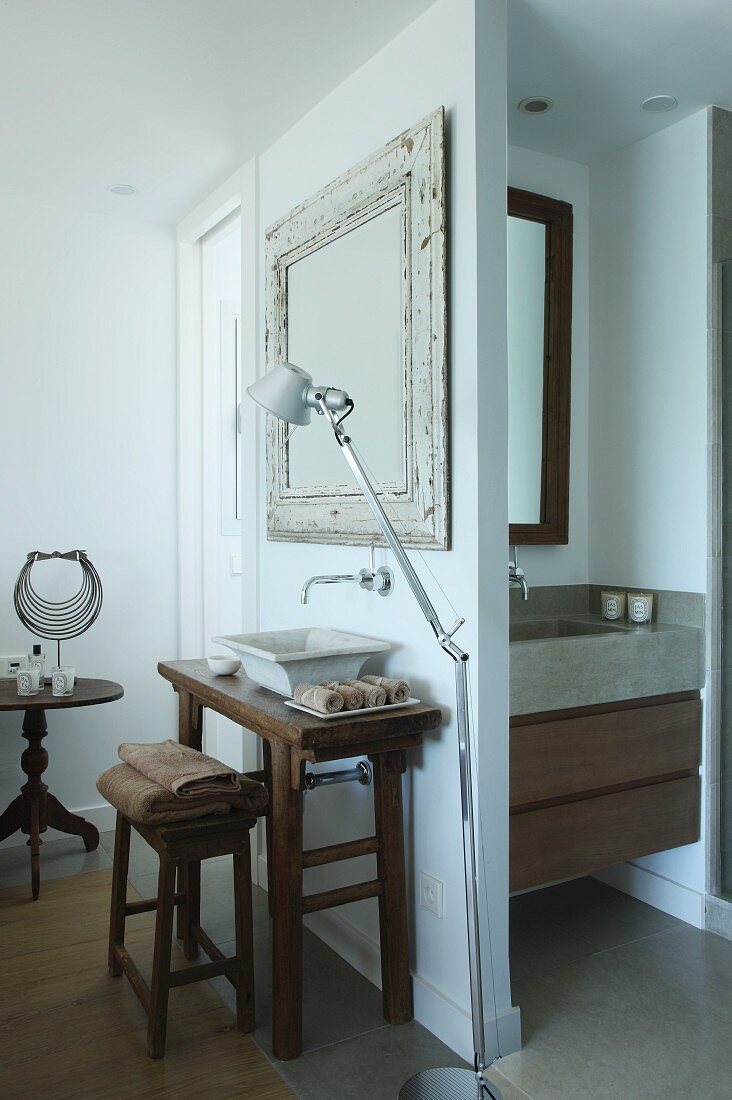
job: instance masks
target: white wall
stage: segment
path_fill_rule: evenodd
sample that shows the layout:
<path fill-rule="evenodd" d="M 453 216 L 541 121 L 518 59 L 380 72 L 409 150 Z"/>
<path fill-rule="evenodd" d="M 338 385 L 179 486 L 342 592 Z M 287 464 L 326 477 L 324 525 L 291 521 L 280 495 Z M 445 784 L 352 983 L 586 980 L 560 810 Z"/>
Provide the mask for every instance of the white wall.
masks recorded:
<path fill-rule="evenodd" d="M 629 147 L 591 169 L 591 324 L 589 552 L 591 580 L 700 592 L 706 591 L 706 489 L 707 285 L 706 224 L 707 208 L 706 111 L 702 111 Z"/>
<path fill-rule="evenodd" d="M 590 582 L 706 592 L 707 495 L 707 115 L 704 110 L 625 149 L 591 169 L 591 354 L 590 377 L 589 556 Z M 614 882 L 692 921 L 702 919 L 705 882 L 704 837 L 698 843 L 638 860 L 636 865 L 660 877 L 653 879 L 630 867 L 616 874 Z"/>
<path fill-rule="evenodd" d="M 84 637 L 62 644 L 62 660 L 76 665 L 78 675 L 114 679 L 125 685 L 125 699 L 100 707 L 48 714 L 50 766 L 45 777 L 52 791 L 72 810 L 101 806 L 94 779 L 116 759 L 116 744 L 125 739 L 154 740 L 177 735 L 173 693 L 155 672 L 158 659 L 176 655 L 175 311 L 175 251 L 173 233 L 147 224 L 23 202 L 0 200 L 0 235 L 4 246 L 0 271 L 0 373 L 4 393 L 0 406 L 0 454 L 4 471 L 2 537 L 0 541 L 0 649 L 27 651 L 33 640 L 16 618 L 11 597 L 15 578 L 29 550 L 86 549 L 104 584 L 104 605 L 98 621 Z M 20 784 L 21 714 L 0 715 L 0 805 L 5 806 Z M 109 828 L 110 812 L 91 816 Z M 46 653 L 55 663 L 55 646 L 45 642 Z M 68 566 L 76 589 L 76 567 Z"/>
<path fill-rule="evenodd" d="M 507 746 L 506 455 L 505 292 L 502 261 L 490 260 L 498 289 L 484 314 L 491 322 L 494 345 L 482 348 L 491 400 L 483 397 L 481 460 L 491 476 L 479 483 L 476 468 L 478 377 L 477 348 L 477 233 L 505 243 L 505 9 L 497 2 L 477 26 L 482 68 L 479 116 L 486 126 L 480 219 L 476 211 L 476 16 L 473 0 L 441 0 L 321 103 L 260 158 L 260 247 L 264 228 L 349 167 L 443 103 L 447 111 L 449 179 L 448 183 L 453 551 L 429 554 L 429 565 L 468 623 L 459 638 L 480 662 L 480 709 L 481 765 L 495 761 L 484 823 L 489 862 L 498 1009 L 507 1012 L 515 1043 L 517 1014 L 510 1012 L 506 918 L 507 882 Z M 440 652 L 405 584 L 398 576 L 395 593 L 386 601 L 352 588 L 317 588 L 308 607 L 299 605 L 299 587 L 310 574 L 355 571 L 365 563 L 365 551 L 355 548 L 267 543 L 261 545 L 260 623 L 263 629 L 328 624 L 389 639 L 395 648 L 385 667 L 410 678 L 416 695 L 444 706 L 445 725 L 412 755 L 404 786 L 417 1018 L 468 1057 L 472 1049 L 468 1019 L 468 986 L 457 749 L 455 740 L 453 666 Z M 372 827 L 371 792 L 351 787 L 324 790 L 306 800 L 305 831 L 308 846 L 369 834 Z M 317 928 L 369 974 L 375 977 L 378 939 L 376 902 L 367 902 L 316 919 Z M 440 920 L 414 904 L 419 871 L 426 871 L 445 882 L 445 916 Z M 365 876 L 368 868 L 344 866 L 307 871 L 306 889 L 321 889 Z M 377 431 L 356 440 L 368 462 L 380 444 Z M 430 580 L 436 604 L 451 623 L 452 613 Z M 264 531 L 265 483 L 261 478 L 259 500 Z"/>
<path fill-rule="evenodd" d="M 522 548 L 520 554 L 521 565 L 525 569 L 529 585 L 581 584 L 588 581 L 588 422 L 589 348 L 589 263 L 589 225 L 590 211 L 589 170 L 587 166 L 511 145 L 508 150 L 508 185 L 571 203 L 573 207 L 573 276 L 572 321 L 570 477 L 569 543 L 565 546 L 538 546 Z"/>

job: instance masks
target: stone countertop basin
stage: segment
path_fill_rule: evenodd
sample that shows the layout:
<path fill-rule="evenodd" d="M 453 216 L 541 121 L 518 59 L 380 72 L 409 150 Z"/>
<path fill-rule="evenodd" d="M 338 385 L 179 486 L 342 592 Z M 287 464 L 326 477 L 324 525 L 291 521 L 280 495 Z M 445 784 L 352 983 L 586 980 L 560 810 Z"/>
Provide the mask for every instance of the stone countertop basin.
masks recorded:
<path fill-rule="evenodd" d="M 296 686 L 302 683 L 318 684 L 325 680 L 345 680 L 358 677 L 365 663 L 373 654 L 389 652 L 391 643 L 329 628 L 310 627 L 213 637 L 212 641 L 233 650 L 241 660 L 247 675 L 256 683 L 285 696 L 292 696 Z"/>
<path fill-rule="evenodd" d="M 704 632 L 701 628 L 662 623 L 637 626 L 627 623 L 609 623 L 594 615 L 562 616 L 513 621 L 510 625 L 510 715 L 521 715 L 701 689 L 704 685 Z"/>

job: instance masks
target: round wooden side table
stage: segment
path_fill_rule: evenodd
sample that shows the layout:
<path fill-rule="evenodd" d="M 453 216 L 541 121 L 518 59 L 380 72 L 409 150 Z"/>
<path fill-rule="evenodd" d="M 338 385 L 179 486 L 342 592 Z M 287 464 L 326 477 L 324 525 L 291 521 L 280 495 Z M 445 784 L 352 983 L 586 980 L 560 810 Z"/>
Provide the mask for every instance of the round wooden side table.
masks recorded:
<path fill-rule="evenodd" d="M 112 681 L 77 678 L 73 695 L 53 697 L 49 680 L 35 696 L 18 696 L 15 680 L 0 681 L 0 711 L 24 711 L 22 734 L 29 743 L 21 756 L 21 766 L 28 779 L 17 796 L 0 816 L 0 842 L 19 830 L 30 837 L 27 843 L 31 851 L 31 873 L 33 898 L 37 900 L 40 890 L 40 855 L 41 835 L 49 827 L 82 838 L 87 851 L 93 851 L 99 845 L 99 832 L 93 824 L 67 810 L 57 798 L 50 793 L 41 778 L 48 765 L 48 754 L 42 743 L 47 733 L 46 710 L 56 710 L 101 704 L 119 699 L 125 694 L 122 686 Z"/>

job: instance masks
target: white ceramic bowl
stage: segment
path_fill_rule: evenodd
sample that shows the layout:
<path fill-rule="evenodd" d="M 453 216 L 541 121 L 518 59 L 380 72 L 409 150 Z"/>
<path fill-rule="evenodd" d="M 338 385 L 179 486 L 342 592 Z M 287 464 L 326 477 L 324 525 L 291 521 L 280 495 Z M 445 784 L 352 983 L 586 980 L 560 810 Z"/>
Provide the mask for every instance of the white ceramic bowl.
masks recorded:
<path fill-rule="evenodd" d="M 207 663 L 210 670 L 214 675 L 226 676 L 235 674 L 241 667 L 241 661 L 237 659 L 228 657 L 223 655 L 214 655 L 207 657 Z"/>

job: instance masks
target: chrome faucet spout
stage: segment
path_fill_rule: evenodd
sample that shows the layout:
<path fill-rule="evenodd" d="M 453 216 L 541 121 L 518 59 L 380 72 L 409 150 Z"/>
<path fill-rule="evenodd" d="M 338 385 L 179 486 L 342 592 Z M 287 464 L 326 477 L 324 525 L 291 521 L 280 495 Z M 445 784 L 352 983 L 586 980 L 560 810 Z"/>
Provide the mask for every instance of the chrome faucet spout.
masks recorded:
<path fill-rule="evenodd" d="M 310 591 L 313 586 L 320 584 L 331 584 L 355 582 L 360 584 L 362 579 L 361 573 L 349 575 L 320 575 L 309 578 L 303 585 L 301 591 L 301 604 L 308 604 Z"/>
<path fill-rule="evenodd" d="M 309 578 L 301 588 L 301 604 L 308 604 L 310 591 L 312 587 L 319 584 L 358 583 L 362 589 L 371 592 L 376 592 L 382 596 L 388 596 L 393 591 L 394 583 L 394 578 L 391 570 L 386 565 L 375 569 L 375 549 L 373 543 L 369 547 L 369 567 L 361 569 L 358 574 L 344 575 L 319 575 Z"/>
<path fill-rule="evenodd" d="M 518 563 L 518 549 L 515 545 L 513 548 L 513 560 L 509 560 L 509 571 L 508 573 L 509 587 L 520 587 L 522 592 L 522 600 L 527 601 L 529 597 L 529 587 L 527 583 L 524 571 Z"/>
<path fill-rule="evenodd" d="M 525 578 L 525 576 L 518 576 L 509 580 L 515 586 L 520 587 L 522 592 L 522 599 L 527 602 L 529 595 L 529 588 Z"/>

